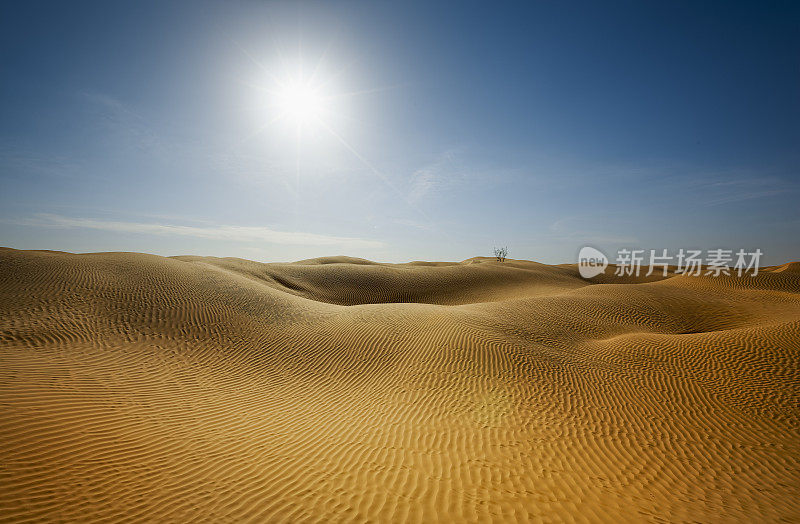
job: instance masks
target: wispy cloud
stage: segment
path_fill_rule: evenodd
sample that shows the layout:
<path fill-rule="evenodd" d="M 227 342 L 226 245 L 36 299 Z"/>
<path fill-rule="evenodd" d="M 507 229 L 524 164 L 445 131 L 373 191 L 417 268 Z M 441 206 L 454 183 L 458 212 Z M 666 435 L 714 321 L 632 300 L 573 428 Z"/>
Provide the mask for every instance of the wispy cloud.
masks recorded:
<path fill-rule="evenodd" d="M 0 146 L 0 178 L 11 177 L 28 177 L 32 175 L 50 177 L 73 178 L 79 176 L 86 176 L 85 171 L 80 164 L 69 158 L 61 156 L 41 153 L 30 147 L 24 147 L 3 142 Z"/>
<path fill-rule="evenodd" d="M 412 174 L 410 188 L 408 195 L 408 200 L 415 204 L 446 187 L 451 183 L 459 176 L 455 165 L 456 155 L 452 149 L 444 152 L 433 162 L 417 170 Z"/>
<path fill-rule="evenodd" d="M 164 153 L 167 148 L 165 143 L 149 122 L 126 103 L 110 95 L 92 91 L 84 91 L 79 93 L 95 112 L 101 124 L 107 133 L 124 139 L 124 143 L 133 144 L 141 150 L 151 153 Z"/>
<path fill-rule="evenodd" d="M 590 242 L 604 244 L 634 244 L 638 242 L 637 238 L 632 236 L 611 234 L 595 230 L 587 223 L 591 220 L 578 217 L 568 217 L 556 221 L 550 225 L 550 231 L 559 238 L 575 242 Z"/>
<path fill-rule="evenodd" d="M 129 222 L 67 217 L 53 214 L 38 214 L 32 217 L 15 220 L 16 224 L 38 227 L 72 229 L 88 229 L 124 233 L 194 237 L 198 238 L 244 242 L 264 242 L 285 245 L 320 246 L 341 246 L 351 248 L 380 248 L 386 245 L 380 241 L 356 238 L 325 235 L 313 233 L 280 231 L 260 226 L 192 226 L 158 223 Z"/>
<path fill-rule="evenodd" d="M 434 229 L 430 223 L 426 223 L 410 219 L 403 218 L 399 219 L 392 220 L 393 223 L 400 225 L 417 229 L 429 231 Z"/>
<path fill-rule="evenodd" d="M 733 180 L 717 181 L 707 185 L 706 187 L 709 193 L 707 203 L 709 205 L 717 205 L 773 196 L 787 192 L 790 189 L 780 180 L 772 178 L 760 178 L 755 177 Z"/>
<path fill-rule="evenodd" d="M 787 177 L 774 174 L 748 172 L 740 170 L 726 173 L 695 174 L 686 182 L 676 181 L 692 189 L 692 193 L 705 205 L 712 206 L 770 197 L 788 193 L 797 190 L 797 184 Z"/>

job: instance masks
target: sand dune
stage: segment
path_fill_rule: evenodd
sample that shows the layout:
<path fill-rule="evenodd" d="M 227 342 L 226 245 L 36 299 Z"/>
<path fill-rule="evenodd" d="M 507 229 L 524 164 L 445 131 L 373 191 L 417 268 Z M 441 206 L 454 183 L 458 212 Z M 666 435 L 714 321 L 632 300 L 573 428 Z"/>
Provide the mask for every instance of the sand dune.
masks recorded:
<path fill-rule="evenodd" d="M 667 277 L 582 280 L 574 267 L 476 258 L 460 263 L 381 264 L 339 256 L 285 264 L 265 264 L 232 258 L 164 257 L 131 253 L 76 254 L 1 249 L 0 260 L 0 521 L 117 521 L 513 521 L 610 520 L 705 521 L 800 520 L 800 262 L 769 268 L 756 277 Z"/>

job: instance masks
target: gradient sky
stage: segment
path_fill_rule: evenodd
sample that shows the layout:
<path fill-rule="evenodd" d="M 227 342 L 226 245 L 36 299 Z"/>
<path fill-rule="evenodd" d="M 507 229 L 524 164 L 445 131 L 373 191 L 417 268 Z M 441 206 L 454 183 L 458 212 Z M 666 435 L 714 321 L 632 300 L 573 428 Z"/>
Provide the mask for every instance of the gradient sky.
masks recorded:
<path fill-rule="evenodd" d="M 491 253 L 495 245 L 508 245 L 510 257 L 551 263 L 574 262 L 579 247 L 589 244 L 612 254 L 619 248 L 761 248 L 766 264 L 800 260 L 800 3 L 622 2 L 445 3 L 425 2 L 190 2 L 3 2 L 0 13 L 0 246 L 80 252 L 137 251 L 166 255 L 197 254 L 280 262 L 341 253 L 383 261 L 458 260 Z M 309 127 L 300 137 L 293 122 L 275 118 L 272 84 L 300 70 L 322 82 L 332 99 L 323 126 Z"/>

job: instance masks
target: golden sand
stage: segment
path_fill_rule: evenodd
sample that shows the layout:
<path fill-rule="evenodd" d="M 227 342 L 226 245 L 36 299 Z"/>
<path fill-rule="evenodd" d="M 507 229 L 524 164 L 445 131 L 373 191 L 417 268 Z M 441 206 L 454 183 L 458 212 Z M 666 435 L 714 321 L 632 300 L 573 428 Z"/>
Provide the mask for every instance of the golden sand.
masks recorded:
<path fill-rule="evenodd" d="M 573 267 L 475 258 L 461 263 L 382 264 L 342 257 L 268 265 L 245 260 L 118 253 L 85 254 L 1 249 L 0 258 L 0 520 L 115 521 L 511 521 L 611 520 L 692 521 L 800 520 L 800 263 L 764 269 L 757 277 L 688 277 L 585 281 Z"/>

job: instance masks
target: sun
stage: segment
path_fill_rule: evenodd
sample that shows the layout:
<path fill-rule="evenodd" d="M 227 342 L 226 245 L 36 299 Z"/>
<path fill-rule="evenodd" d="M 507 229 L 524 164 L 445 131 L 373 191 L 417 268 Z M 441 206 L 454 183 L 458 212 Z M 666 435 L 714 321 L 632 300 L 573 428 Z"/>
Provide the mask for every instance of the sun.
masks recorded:
<path fill-rule="evenodd" d="M 274 103 L 279 114 L 280 119 L 284 119 L 299 126 L 310 124 L 320 121 L 325 115 L 329 109 L 328 104 L 328 97 L 319 89 L 306 82 L 296 80 L 282 84 L 274 94 Z"/>

